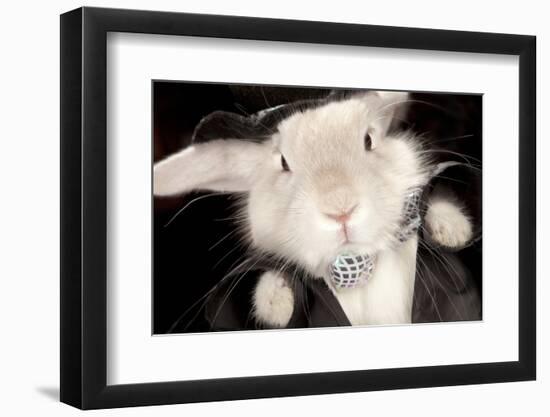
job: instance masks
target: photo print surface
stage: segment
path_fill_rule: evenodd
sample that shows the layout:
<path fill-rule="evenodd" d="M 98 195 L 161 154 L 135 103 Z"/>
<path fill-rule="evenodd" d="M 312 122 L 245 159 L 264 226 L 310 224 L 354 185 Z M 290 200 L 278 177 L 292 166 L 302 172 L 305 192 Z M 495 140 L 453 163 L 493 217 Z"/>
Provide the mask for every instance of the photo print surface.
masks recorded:
<path fill-rule="evenodd" d="M 407 324 L 482 320 L 482 227 L 481 223 L 482 133 L 482 96 L 475 94 L 433 93 L 162 81 L 153 81 L 153 228 L 153 334 Z"/>

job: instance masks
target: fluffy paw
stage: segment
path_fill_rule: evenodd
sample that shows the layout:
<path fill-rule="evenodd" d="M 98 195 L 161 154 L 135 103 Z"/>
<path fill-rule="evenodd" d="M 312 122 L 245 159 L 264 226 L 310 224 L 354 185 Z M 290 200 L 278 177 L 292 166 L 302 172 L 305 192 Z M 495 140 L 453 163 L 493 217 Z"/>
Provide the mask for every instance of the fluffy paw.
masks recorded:
<path fill-rule="evenodd" d="M 452 201 L 445 199 L 435 199 L 429 202 L 428 209 L 425 218 L 425 227 L 431 239 L 437 244 L 452 248 L 459 248 L 467 244 L 472 237 L 473 233 L 473 229 L 471 221 L 459 205 Z"/>
<path fill-rule="evenodd" d="M 285 279 L 277 273 L 269 271 L 264 273 L 260 278 L 254 292 L 253 298 L 254 306 L 253 312 L 254 316 L 257 321 L 270 327 L 282 328 L 288 324 L 292 315 L 294 306 L 294 296 L 292 290 L 287 284 Z"/>

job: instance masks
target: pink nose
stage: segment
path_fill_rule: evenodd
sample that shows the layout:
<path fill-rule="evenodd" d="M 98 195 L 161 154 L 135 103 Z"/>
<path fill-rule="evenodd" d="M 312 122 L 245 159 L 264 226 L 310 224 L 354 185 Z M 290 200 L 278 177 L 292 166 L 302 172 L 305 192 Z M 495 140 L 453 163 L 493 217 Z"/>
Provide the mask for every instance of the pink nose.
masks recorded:
<path fill-rule="evenodd" d="M 325 213 L 326 216 L 338 222 L 343 224 L 349 221 L 354 210 L 356 209 L 357 205 L 354 205 L 354 206 L 346 210 L 344 210 L 336 214 L 337 213 Z"/>

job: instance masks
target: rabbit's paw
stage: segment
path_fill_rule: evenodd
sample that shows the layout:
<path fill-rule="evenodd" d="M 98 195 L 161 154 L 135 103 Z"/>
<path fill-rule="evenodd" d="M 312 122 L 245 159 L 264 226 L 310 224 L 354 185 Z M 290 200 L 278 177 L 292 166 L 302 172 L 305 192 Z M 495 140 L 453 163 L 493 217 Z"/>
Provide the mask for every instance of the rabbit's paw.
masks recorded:
<path fill-rule="evenodd" d="M 261 276 L 254 291 L 253 300 L 254 305 L 253 312 L 256 321 L 269 327 L 282 328 L 286 326 L 290 320 L 294 307 L 294 297 L 292 289 L 288 286 L 286 280 L 280 275 L 271 271 L 267 271 Z"/>
<path fill-rule="evenodd" d="M 425 226 L 431 240 L 440 245 L 452 248 L 459 248 L 467 244 L 472 237 L 473 233 L 472 223 L 467 215 L 459 205 L 452 201 L 441 199 L 434 199 L 429 203 L 427 212 L 425 218 Z"/>

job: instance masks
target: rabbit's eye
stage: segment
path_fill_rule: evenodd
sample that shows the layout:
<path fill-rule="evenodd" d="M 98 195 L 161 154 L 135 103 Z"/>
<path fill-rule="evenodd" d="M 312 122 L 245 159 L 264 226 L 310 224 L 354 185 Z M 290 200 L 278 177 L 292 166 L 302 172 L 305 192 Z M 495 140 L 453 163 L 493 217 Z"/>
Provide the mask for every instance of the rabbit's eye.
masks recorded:
<path fill-rule="evenodd" d="M 369 132 L 368 131 L 365 135 L 364 140 L 364 145 L 366 150 L 368 151 L 372 150 L 373 145 L 371 136 Z"/>
<path fill-rule="evenodd" d="M 288 172 L 290 169 L 286 160 L 282 154 L 281 157 L 281 165 L 283 170 Z"/>

